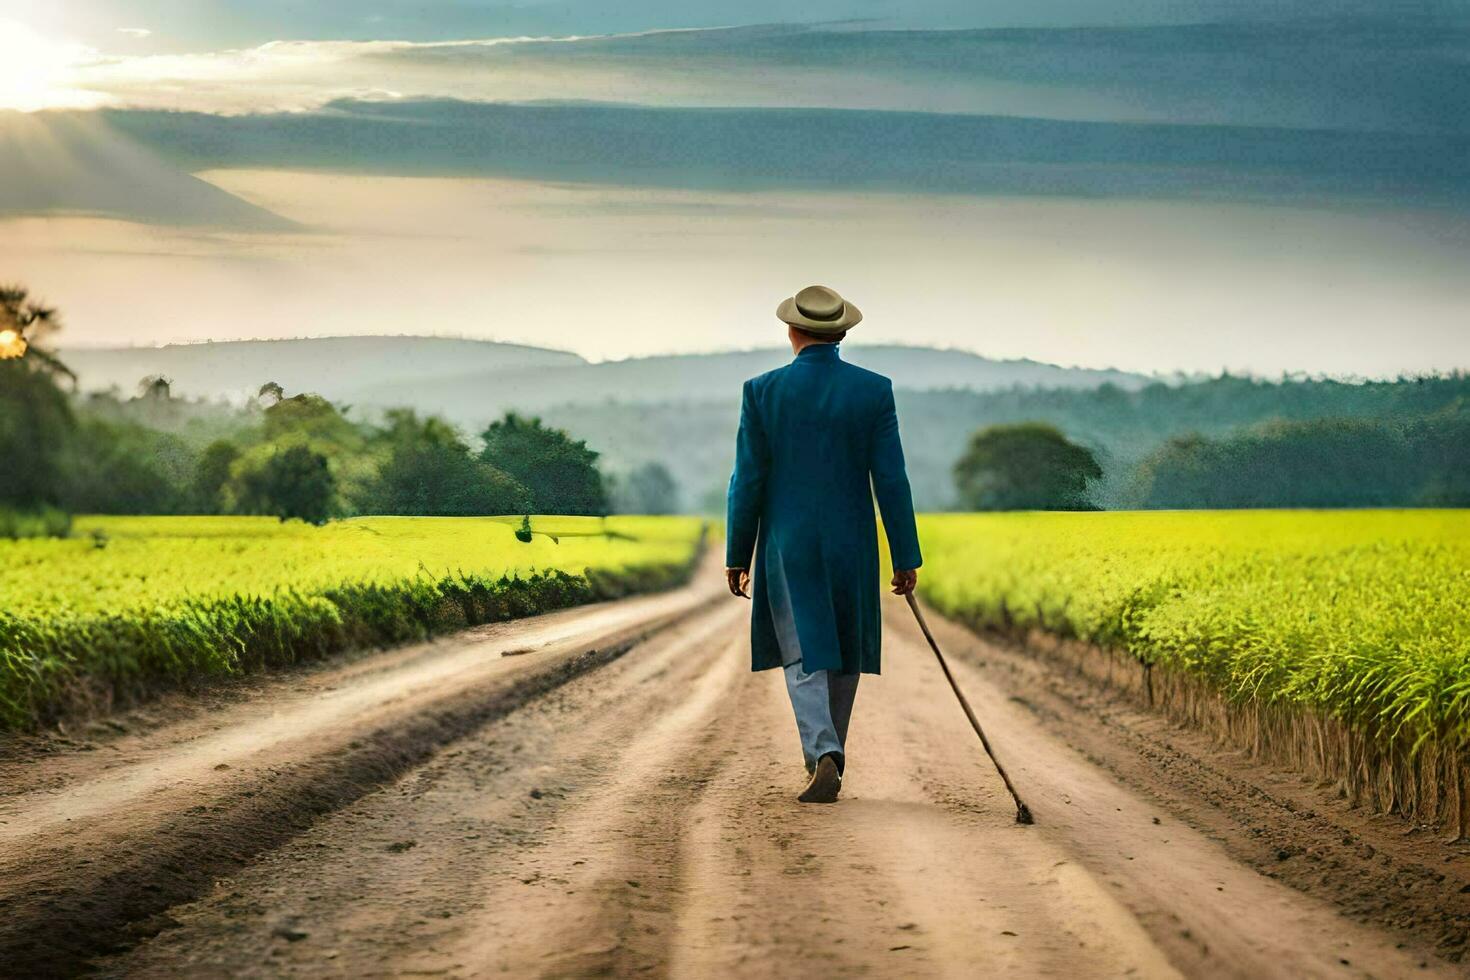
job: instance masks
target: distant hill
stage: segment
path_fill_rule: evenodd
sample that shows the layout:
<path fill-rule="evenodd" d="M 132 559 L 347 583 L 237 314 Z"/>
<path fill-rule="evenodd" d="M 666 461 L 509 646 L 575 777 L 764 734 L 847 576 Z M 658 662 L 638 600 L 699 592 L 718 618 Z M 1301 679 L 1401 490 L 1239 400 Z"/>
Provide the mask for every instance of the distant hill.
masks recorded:
<path fill-rule="evenodd" d="M 551 406 L 694 401 L 738 402 L 742 381 L 791 361 L 790 349 L 774 349 L 636 358 L 610 362 L 555 367 L 506 375 L 490 372 L 467 372 L 425 383 L 412 378 L 348 390 L 343 397 L 354 404 L 384 406 L 410 404 L 471 425 L 503 409 L 538 410 Z M 998 361 L 967 352 L 916 347 L 844 345 L 843 354 L 848 360 L 891 377 L 897 388 L 908 390 L 957 389 L 991 391 L 1014 387 L 1093 388 L 1108 382 L 1130 389 L 1139 387 L 1149 379 L 1119 371 L 1072 369 L 1025 360 Z"/>
<path fill-rule="evenodd" d="M 641 358 L 593 365 L 568 352 L 486 341 L 406 337 L 351 337 L 62 352 L 87 390 L 116 385 L 130 393 L 143 376 L 160 372 L 174 378 L 176 394 L 247 396 L 272 379 L 291 392 L 314 391 L 351 406 L 357 418 L 397 405 L 444 415 L 473 437 L 484 424 L 508 408 L 533 412 L 597 449 L 608 472 L 619 475 L 648 462 L 664 463 L 674 475 L 686 506 L 717 513 L 731 469 L 741 380 L 790 360 L 789 351 L 770 350 Z M 893 346 L 845 346 L 845 358 L 889 375 L 896 382 L 901 430 L 916 503 L 923 510 L 953 506 L 952 468 L 973 431 L 997 423 L 1047 421 L 1097 452 L 1106 476 L 1093 494 L 1107 508 L 1137 506 L 1132 478 L 1139 461 L 1174 436 L 1226 437 L 1264 423 L 1341 419 L 1408 425 L 1463 411 L 1470 402 L 1470 378 L 1463 374 L 1361 383 L 1319 378 L 1272 381 L 1226 375 L 1209 379 L 1149 379 L 1123 372 L 1070 369 L 1028 361 L 997 361 L 964 352 Z M 218 406 L 175 404 L 175 419 L 202 423 L 178 434 L 196 440 L 236 414 Z"/>
<path fill-rule="evenodd" d="M 350 402 L 356 393 L 370 393 L 379 385 L 414 383 L 431 387 L 439 379 L 473 370 L 483 376 L 502 371 L 524 371 L 587 363 L 575 353 L 489 341 L 425 337 L 383 336 L 210 342 L 147 347 L 64 350 L 63 359 L 78 374 L 83 390 L 104 390 L 113 386 L 130 393 L 144 376 L 161 373 L 173 380 L 175 395 L 237 401 L 256 393 L 262 384 L 274 380 L 291 393 L 307 391 Z"/>
<path fill-rule="evenodd" d="M 400 405 L 447 418 L 472 436 L 507 409 L 536 413 L 599 449 L 611 471 L 623 471 L 647 461 L 663 461 L 675 474 L 690 506 L 714 500 L 727 478 L 742 381 L 791 361 L 790 348 L 638 358 L 594 364 L 568 352 L 487 341 L 420 337 L 343 337 L 314 339 L 215 342 L 146 348 L 80 349 L 62 352 L 86 391 L 117 387 L 130 394 L 145 375 L 162 374 L 172 379 L 175 396 L 243 401 L 268 380 L 281 384 L 288 393 L 315 392 L 352 407 L 356 418 Z M 990 414 L 966 399 L 1035 391 L 1082 395 L 1106 385 L 1120 395 L 1140 392 L 1152 379 L 1120 371 L 1067 368 L 1026 360 L 1000 361 L 961 351 L 917 347 L 844 345 L 844 358 L 891 377 L 918 424 L 904 420 L 921 507 L 946 506 L 951 496 L 948 469 L 970 431 Z M 918 407 L 932 402 L 957 410 L 925 413 Z"/>
<path fill-rule="evenodd" d="M 178 396 L 237 399 L 255 393 L 265 381 L 277 381 L 289 392 L 310 391 L 365 409 L 404 406 L 442 415 L 466 427 L 478 426 L 506 410 L 538 411 L 552 406 L 691 401 L 737 402 L 742 381 L 790 361 L 789 349 L 660 356 L 591 364 L 572 353 L 489 341 L 418 337 L 345 337 L 313 339 L 214 342 L 147 348 L 66 350 L 65 357 L 87 391 L 115 386 L 130 392 L 144 376 L 161 373 L 171 378 Z M 1107 383 L 1134 390 L 1149 380 L 1127 372 L 1065 368 L 1027 360 L 999 361 L 966 352 L 915 347 L 845 345 L 844 357 L 889 376 L 900 389 L 993 391 L 1017 387 L 1088 389 Z"/>

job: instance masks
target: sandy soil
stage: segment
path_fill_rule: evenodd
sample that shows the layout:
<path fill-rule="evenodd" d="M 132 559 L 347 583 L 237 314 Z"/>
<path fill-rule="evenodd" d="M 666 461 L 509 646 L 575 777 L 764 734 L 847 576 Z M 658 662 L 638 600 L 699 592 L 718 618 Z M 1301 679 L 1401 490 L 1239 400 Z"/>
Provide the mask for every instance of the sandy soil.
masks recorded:
<path fill-rule="evenodd" d="M 60 753 L 53 739 L 11 742 L 0 756 L 0 975 L 67 975 L 95 953 L 129 945 L 167 922 L 157 914 L 212 887 L 214 881 L 291 839 L 317 820 L 427 760 L 436 749 L 523 705 L 528 699 L 621 655 L 638 642 L 707 605 L 713 591 L 701 582 L 670 593 L 590 606 L 473 630 L 446 641 L 418 645 L 257 684 L 256 696 L 228 702 L 210 699 L 203 710 L 177 707 L 171 723 L 125 726 L 130 731 L 92 738 Z"/>
<path fill-rule="evenodd" d="M 883 678 L 865 678 L 858 696 L 844 799 L 829 808 L 794 803 L 805 777 L 779 674 L 748 672 L 744 602 L 709 600 L 611 661 L 488 721 L 375 791 L 360 793 L 222 875 L 198 898 L 152 919 L 145 939 L 96 965 L 107 976 L 853 976 L 1458 976 L 1412 932 L 1357 922 L 1329 890 L 1311 894 L 1259 871 L 1227 822 L 1210 822 L 1194 797 L 1167 796 L 1142 767 L 1118 768 L 1127 739 L 1070 718 L 1078 702 L 1049 711 L 1016 693 L 1029 685 L 1058 700 L 1041 675 L 981 662 L 987 648 L 949 628 L 940 635 L 957 646 L 954 668 L 1036 816 L 1037 826 L 1023 828 L 904 608 L 892 600 Z M 116 799 L 121 808 L 158 793 L 179 806 L 179 772 L 164 768 L 145 794 Z M 107 810 L 107 792 L 79 796 L 95 815 Z M 64 823 L 71 802 L 49 811 Z M 113 787 L 138 787 L 116 772 Z M 1263 793 L 1243 783 L 1242 799 Z"/>

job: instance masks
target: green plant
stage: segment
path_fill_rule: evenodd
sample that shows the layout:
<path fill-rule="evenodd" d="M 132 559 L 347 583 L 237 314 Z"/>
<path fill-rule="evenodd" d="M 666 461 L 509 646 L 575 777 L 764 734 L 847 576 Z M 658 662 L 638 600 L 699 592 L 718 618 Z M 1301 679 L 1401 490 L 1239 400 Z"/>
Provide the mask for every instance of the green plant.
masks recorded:
<path fill-rule="evenodd" d="M 597 518 L 537 517 L 534 541 L 521 545 L 506 520 L 472 518 L 362 518 L 317 527 L 256 517 L 96 517 L 77 520 L 77 539 L 0 541 L 0 728 L 23 728 L 89 704 L 134 699 L 160 687 L 313 659 L 344 649 L 414 639 L 469 625 L 668 587 L 686 575 L 702 532 L 699 521 L 687 518 L 614 518 L 618 536 L 607 536 Z M 551 532 L 569 536 L 559 545 L 548 539 Z"/>
<path fill-rule="evenodd" d="M 920 591 L 934 606 L 975 626 L 1022 638 L 1037 629 L 1123 652 L 1192 686 L 1181 698 L 1217 695 L 1259 748 L 1276 740 L 1283 755 L 1329 759 L 1315 769 L 1341 779 L 1351 794 L 1374 789 L 1386 810 L 1414 805 L 1439 815 L 1455 807 L 1463 831 L 1469 807 L 1443 803 L 1457 796 L 1470 737 L 1470 511 L 1258 511 L 924 516 L 920 525 L 926 560 Z"/>
<path fill-rule="evenodd" d="M 23 538 L 65 537 L 71 530 L 71 516 L 65 512 L 51 507 L 43 507 L 27 510 L 0 507 L 0 538 L 16 540 Z"/>

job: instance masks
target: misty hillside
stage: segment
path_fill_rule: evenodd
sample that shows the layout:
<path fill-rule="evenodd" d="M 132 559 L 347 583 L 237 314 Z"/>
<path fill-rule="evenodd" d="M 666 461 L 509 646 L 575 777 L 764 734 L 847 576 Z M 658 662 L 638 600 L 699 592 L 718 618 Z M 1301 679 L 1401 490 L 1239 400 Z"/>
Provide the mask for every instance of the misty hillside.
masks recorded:
<path fill-rule="evenodd" d="M 577 355 L 567 352 L 499 342 L 445 338 L 384 336 L 217 342 L 111 349 L 69 349 L 62 353 L 67 364 L 78 374 L 83 390 L 105 390 L 113 386 L 130 393 L 145 376 L 161 374 L 173 380 L 176 395 L 238 401 L 255 393 L 268 381 L 278 382 L 289 392 L 317 392 L 335 400 L 389 384 L 422 383 L 431 389 L 437 379 L 473 371 L 485 375 L 507 370 L 520 371 L 586 363 Z"/>
<path fill-rule="evenodd" d="M 430 385 L 410 378 L 370 388 L 362 385 L 343 394 L 354 405 L 389 407 L 407 403 L 471 426 L 504 408 L 537 410 L 556 405 L 595 405 L 611 402 L 709 401 L 737 404 L 743 380 L 790 362 L 790 349 L 774 349 L 637 358 L 603 363 L 553 367 L 506 375 L 476 372 L 438 379 Z M 1015 387 L 1092 388 L 1108 382 L 1127 388 L 1139 387 L 1147 379 L 1123 372 L 1064 368 L 1030 361 L 1000 361 L 961 351 L 915 347 L 844 345 L 845 359 L 891 377 L 898 388 L 910 390 L 963 389 L 985 391 Z"/>
<path fill-rule="evenodd" d="M 172 379 L 177 396 L 238 399 L 256 392 L 265 381 L 276 381 L 289 392 L 311 391 L 365 409 L 405 406 L 446 417 L 470 429 L 507 410 L 538 411 L 552 406 L 699 401 L 736 405 L 743 380 L 789 362 L 789 349 L 661 356 L 591 364 L 572 353 L 488 341 L 414 337 L 345 337 L 341 338 L 223 342 L 144 348 L 72 350 L 64 354 L 86 391 L 116 387 L 130 392 L 145 375 L 162 374 Z M 897 388 L 909 390 L 959 389 L 989 391 L 1018 387 L 1093 388 L 1107 382 L 1129 389 L 1140 387 L 1147 379 L 1127 372 L 1065 368 L 1026 360 L 999 361 L 966 352 L 915 347 L 843 345 L 846 359 L 892 377 Z"/>
<path fill-rule="evenodd" d="M 240 401 L 273 380 L 292 393 L 313 391 L 352 408 L 355 418 L 400 405 L 446 417 L 472 437 L 505 410 L 535 412 L 599 450 L 611 472 L 622 472 L 646 462 L 661 461 L 675 474 L 687 506 L 711 505 L 727 480 L 742 381 L 791 361 L 790 348 L 638 358 L 592 365 L 572 353 L 487 341 L 418 337 L 344 337 L 340 338 L 220 342 L 147 348 L 64 351 L 64 359 L 77 373 L 84 391 L 117 387 L 130 394 L 145 375 L 162 374 L 174 380 L 174 395 Z M 948 470 L 970 432 L 994 414 L 964 397 L 1012 398 L 1028 392 L 1083 396 L 1106 384 L 1120 396 L 1137 395 L 1151 379 L 1121 371 L 1067 368 L 1026 360 L 1000 361 L 961 351 L 916 347 L 843 344 L 845 359 L 891 377 L 914 419 L 903 422 L 921 508 L 947 507 L 952 496 Z"/>
<path fill-rule="evenodd" d="M 672 472 L 685 507 L 718 513 L 729 476 L 743 379 L 789 361 L 789 351 L 769 350 L 644 358 L 593 365 L 570 353 L 485 341 L 406 337 L 360 337 L 183 345 L 152 349 L 69 351 L 64 358 L 79 372 L 84 390 L 115 384 L 130 393 L 145 374 L 171 375 L 178 395 L 250 394 L 272 379 L 291 392 L 314 391 L 351 406 L 355 419 L 398 405 L 447 416 L 473 440 L 485 424 L 508 408 L 533 412 L 599 451 L 605 471 L 617 477 L 647 463 L 661 463 Z M 1206 380 L 1168 382 L 1120 372 L 1069 369 L 1027 361 L 997 361 L 955 350 L 844 344 L 845 359 L 884 372 L 896 382 L 901 427 L 915 501 L 925 511 L 954 506 L 952 467 L 975 430 L 994 424 L 1044 420 L 1096 451 L 1106 474 L 1095 495 L 1104 507 L 1132 506 L 1130 477 L 1139 461 L 1175 435 L 1221 437 L 1267 423 L 1318 420 L 1369 420 L 1399 425 L 1463 410 L 1470 383 L 1463 375 L 1370 382 L 1306 379 L 1271 381 L 1228 375 Z M 163 412 L 148 424 L 171 418 L 169 431 L 200 445 L 228 431 L 232 409 L 175 401 L 159 404 L 144 399 L 125 403 L 132 412 Z"/>

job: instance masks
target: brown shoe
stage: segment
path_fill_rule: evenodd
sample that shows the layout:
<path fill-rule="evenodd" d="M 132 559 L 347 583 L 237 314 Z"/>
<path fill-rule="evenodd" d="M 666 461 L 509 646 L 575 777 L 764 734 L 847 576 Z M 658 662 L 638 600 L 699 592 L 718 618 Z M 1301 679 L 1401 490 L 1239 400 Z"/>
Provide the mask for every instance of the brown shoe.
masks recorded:
<path fill-rule="evenodd" d="M 808 786 L 798 797 L 798 801 L 804 803 L 832 803 L 837 800 L 841 786 L 841 779 L 833 756 L 829 754 L 823 756 L 818 762 L 814 773 Z"/>

